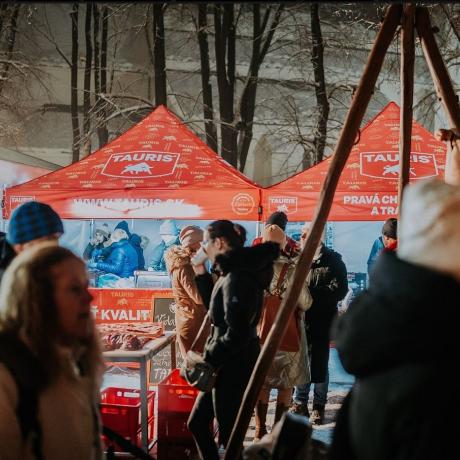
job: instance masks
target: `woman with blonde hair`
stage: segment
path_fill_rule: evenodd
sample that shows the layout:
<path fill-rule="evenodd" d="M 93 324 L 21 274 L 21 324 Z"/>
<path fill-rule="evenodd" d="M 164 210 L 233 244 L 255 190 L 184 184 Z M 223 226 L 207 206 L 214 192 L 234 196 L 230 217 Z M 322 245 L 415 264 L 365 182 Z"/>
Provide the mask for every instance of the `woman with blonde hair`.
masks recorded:
<path fill-rule="evenodd" d="M 307 284 L 305 283 L 300 295 L 296 312 L 294 314 L 297 322 L 296 326 L 299 333 L 298 351 L 291 351 L 283 350 L 283 342 L 274 358 L 258 400 L 255 411 L 255 430 L 254 441 L 257 442 L 266 432 L 266 421 L 270 392 L 273 387 L 278 390 L 275 414 L 275 423 L 280 419 L 282 415 L 289 407 L 294 386 L 308 383 L 310 379 L 309 362 L 307 351 L 307 343 L 304 322 L 304 312 L 312 305 L 312 299 Z M 277 295 L 282 299 L 293 279 L 296 264 L 296 260 L 289 257 L 283 249 L 274 264 L 274 275 L 266 295 Z M 262 241 L 279 243 L 281 249 L 286 247 L 286 234 L 278 225 L 268 225 L 263 229 Z M 266 324 L 267 328 L 273 324 Z"/>
<path fill-rule="evenodd" d="M 177 340 L 182 357 L 185 359 L 187 351 L 189 351 L 194 341 L 206 315 L 206 311 L 195 281 L 195 274 L 191 264 L 191 258 L 197 252 L 201 245 L 203 238 L 203 230 L 196 226 L 191 225 L 183 228 L 179 235 L 180 246 L 174 245 L 166 251 L 164 258 L 169 275 L 170 273 L 173 294 L 175 301 L 175 322 L 176 326 Z M 206 340 L 209 334 L 209 325 L 202 333 L 194 347 L 195 351 L 202 352 Z"/>
<path fill-rule="evenodd" d="M 22 459 L 71 460 L 89 459 L 94 460 L 102 458 L 97 402 L 103 369 L 103 363 L 90 305 L 92 298 L 88 290 L 88 279 L 84 262 L 67 249 L 45 243 L 25 251 L 17 256 L 5 272 L 0 289 L 0 414 L 0 457 L 4 460 Z"/>

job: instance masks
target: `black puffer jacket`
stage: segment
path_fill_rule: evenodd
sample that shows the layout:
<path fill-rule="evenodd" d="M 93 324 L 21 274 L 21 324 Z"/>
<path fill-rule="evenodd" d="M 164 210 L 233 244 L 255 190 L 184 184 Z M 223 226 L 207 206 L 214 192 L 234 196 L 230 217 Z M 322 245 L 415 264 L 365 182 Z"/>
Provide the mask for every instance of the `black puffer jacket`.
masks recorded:
<path fill-rule="evenodd" d="M 335 454 L 347 451 L 347 440 L 355 457 L 334 455 L 334 459 L 354 458 L 358 460 L 438 460 L 458 457 L 458 415 L 460 411 L 460 387 L 452 372 L 458 361 L 458 330 L 460 322 L 460 283 L 448 276 L 402 261 L 393 253 L 383 252 L 377 261 L 370 280 L 370 288 L 353 301 L 347 312 L 335 321 L 332 333 L 344 368 L 357 378 L 346 413 L 336 428 L 340 430 L 333 442 Z"/>
<path fill-rule="evenodd" d="M 205 304 L 209 309 L 213 330 L 205 346 L 204 359 L 216 368 L 224 364 L 226 360 L 239 354 L 243 357 L 245 348 L 251 341 L 257 337 L 257 325 L 260 317 L 263 301 L 264 291 L 270 284 L 273 274 L 273 264 L 279 254 L 279 244 L 268 242 L 252 247 L 238 248 L 216 258 L 214 269 L 221 274 L 213 288 L 211 274 L 200 275 L 195 278 L 201 296 Z"/>

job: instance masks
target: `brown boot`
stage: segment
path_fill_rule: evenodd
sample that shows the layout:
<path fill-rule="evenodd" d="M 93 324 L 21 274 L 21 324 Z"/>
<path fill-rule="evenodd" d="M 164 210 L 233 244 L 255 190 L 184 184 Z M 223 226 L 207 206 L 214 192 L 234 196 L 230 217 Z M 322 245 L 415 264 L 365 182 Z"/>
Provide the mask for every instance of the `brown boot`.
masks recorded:
<path fill-rule="evenodd" d="M 268 403 L 264 403 L 259 400 L 257 403 L 255 410 L 255 427 L 254 442 L 258 442 L 267 433 L 266 426 L 266 419 L 268 408 Z"/>
<path fill-rule="evenodd" d="M 288 410 L 288 406 L 285 405 L 281 403 L 277 403 L 276 406 L 274 422 L 274 424 L 278 422 L 281 418 L 284 412 L 285 412 Z"/>

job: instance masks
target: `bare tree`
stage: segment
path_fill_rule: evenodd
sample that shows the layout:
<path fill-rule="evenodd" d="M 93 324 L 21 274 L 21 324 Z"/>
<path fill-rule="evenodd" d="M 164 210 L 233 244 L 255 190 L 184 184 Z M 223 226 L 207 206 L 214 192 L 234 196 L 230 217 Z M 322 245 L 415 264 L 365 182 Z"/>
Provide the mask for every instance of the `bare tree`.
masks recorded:
<path fill-rule="evenodd" d="M 235 125 L 234 103 L 235 81 L 235 74 L 236 55 L 235 51 L 236 43 L 236 28 L 234 14 L 234 3 L 225 3 L 223 4 L 214 4 L 215 49 L 217 78 L 219 98 L 219 105 L 221 129 L 221 154 L 224 159 L 236 168 L 238 167 L 237 144 L 237 131 Z"/>
<path fill-rule="evenodd" d="M 327 131 L 327 127 L 329 112 L 329 103 L 326 88 L 324 62 L 324 45 L 321 30 L 321 26 L 319 14 L 319 4 L 314 2 L 311 6 L 311 31 L 312 49 L 311 60 L 313 67 L 315 86 L 315 92 L 317 104 L 317 122 L 314 133 L 314 164 L 320 162 L 323 158 L 326 141 Z M 303 163 L 304 169 L 311 166 L 309 159 L 304 156 Z"/>
<path fill-rule="evenodd" d="M 79 161 L 80 149 L 80 132 L 78 112 L 78 50 L 79 46 L 78 35 L 78 23 L 79 5 L 77 1 L 72 4 L 72 9 L 70 13 L 71 21 L 72 52 L 71 57 L 71 114 L 73 138 L 72 149 L 72 163 Z"/>
<path fill-rule="evenodd" d="M 164 27 L 164 14 L 166 7 L 165 3 L 154 2 L 153 7 L 153 33 L 154 43 L 153 43 L 155 83 L 155 102 L 156 106 L 161 105 L 167 105 L 166 76 L 165 40 L 164 35 L 165 34 Z"/>
<path fill-rule="evenodd" d="M 101 92 L 102 94 L 106 94 L 107 90 L 107 59 L 108 37 L 108 8 L 105 4 L 102 8 L 102 26 L 101 49 L 100 70 Z M 105 120 L 107 115 L 106 110 L 106 105 L 104 102 L 98 110 L 100 121 L 97 125 L 97 130 L 99 145 L 99 149 L 108 142 L 108 133 L 107 124 Z M 98 72 L 96 68 L 94 72 Z"/>
<path fill-rule="evenodd" d="M 208 29 L 207 18 L 207 4 L 201 2 L 198 6 L 198 14 L 197 35 L 200 52 L 201 75 L 202 87 L 203 113 L 205 121 L 206 142 L 210 148 L 217 152 L 218 150 L 217 130 L 214 121 L 213 98 L 212 87 L 210 79 L 211 77 L 208 40 L 207 27 Z"/>
<path fill-rule="evenodd" d="M 7 16 L 8 24 L 6 28 L 5 37 L 6 50 L 5 51 L 5 60 L 2 65 L 2 69 L 0 72 L 0 94 L 2 93 L 5 81 L 6 81 L 9 69 L 11 65 L 16 38 L 17 24 L 20 8 L 20 4 L 15 4 L 8 7 L 7 4 L 1 10 L 0 37 L 4 25 L 3 20 L 4 15 Z"/>
<path fill-rule="evenodd" d="M 253 29 L 252 52 L 250 65 L 244 88 L 240 97 L 239 110 L 240 120 L 238 124 L 239 135 L 238 140 L 238 166 L 241 171 L 244 171 L 249 150 L 250 145 L 253 137 L 253 123 L 255 111 L 258 79 L 260 67 L 263 62 L 272 42 L 273 36 L 279 24 L 281 15 L 283 8 L 282 4 L 277 6 L 275 11 L 271 5 L 266 7 L 263 19 L 261 20 L 261 5 L 257 3 L 252 5 L 253 13 Z M 269 20 L 272 10 L 274 10 L 273 19 L 269 26 Z M 263 38 L 268 26 L 268 31 L 264 41 Z"/>
<path fill-rule="evenodd" d="M 86 3 L 85 28 L 85 32 L 86 54 L 84 76 L 83 114 L 83 136 L 84 140 L 83 145 L 83 158 L 91 153 L 91 138 L 89 134 L 91 127 L 90 109 L 91 99 L 91 73 L 93 56 L 92 55 L 93 48 L 92 43 L 91 24 L 93 7 L 93 3 L 90 2 Z"/>

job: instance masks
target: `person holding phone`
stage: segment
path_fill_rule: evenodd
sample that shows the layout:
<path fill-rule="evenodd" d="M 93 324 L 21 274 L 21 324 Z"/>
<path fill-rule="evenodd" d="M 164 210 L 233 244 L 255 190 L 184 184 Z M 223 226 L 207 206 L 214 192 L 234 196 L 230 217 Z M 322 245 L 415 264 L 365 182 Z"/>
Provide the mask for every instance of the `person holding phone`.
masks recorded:
<path fill-rule="evenodd" d="M 212 328 L 206 343 L 203 358 L 205 362 L 218 372 L 215 384 L 211 392 L 200 392 L 196 400 L 188 422 L 188 428 L 192 432 L 202 460 L 219 460 L 218 448 L 209 425 L 215 417 L 219 427 L 219 443 L 225 447 L 228 441 L 247 385 L 260 351 L 259 339 L 257 335 L 257 325 L 260 318 L 265 289 L 269 287 L 273 274 L 273 264 L 279 254 L 279 244 L 271 242 L 264 243 L 253 247 L 244 247 L 246 232 L 243 227 L 228 220 L 217 220 L 208 225 L 204 233 L 201 254 L 205 253 L 212 263 L 212 271 L 219 276 L 215 284 L 210 273 L 206 270 L 203 259 L 192 259 L 194 270 L 197 275 L 195 279 L 202 299 L 209 312 Z"/>

